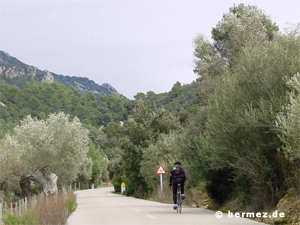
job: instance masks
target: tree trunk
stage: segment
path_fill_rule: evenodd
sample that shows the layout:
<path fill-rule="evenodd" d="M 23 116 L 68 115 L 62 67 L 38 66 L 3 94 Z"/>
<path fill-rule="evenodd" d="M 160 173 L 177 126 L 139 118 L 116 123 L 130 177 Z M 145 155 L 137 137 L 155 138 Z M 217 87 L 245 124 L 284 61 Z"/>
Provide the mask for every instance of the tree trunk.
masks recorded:
<path fill-rule="evenodd" d="M 4 191 L 0 191 L 0 204 L 4 202 L 4 200 L 5 194 L 4 196 Z M 2 213 L 1 211 L 0 213 Z"/>
<path fill-rule="evenodd" d="M 2 181 L 4 182 L 0 183 L 0 190 L 3 190 L 4 186 L 6 182 L 7 181 Z"/>
<path fill-rule="evenodd" d="M 58 178 L 56 174 L 52 173 L 49 175 L 47 175 L 44 171 L 40 171 L 44 174 L 42 175 L 38 175 L 34 173 L 30 173 L 28 176 L 31 180 L 35 181 L 41 184 L 43 188 L 43 193 L 44 191 L 45 196 L 57 194 L 58 189 L 57 188 L 57 180 Z"/>
<path fill-rule="evenodd" d="M 58 187 L 59 185 L 59 193 L 61 193 L 63 197 L 67 198 L 67 193 L 66 189 L 65 184 L 64 182 L 59 182 Z"/>
<path fill-rule="evenodd" d="M 26 175 L 22 175 L 20 180 L 19 183 L 22 191 L 21 192 L 21 196 L 22 198 L 27 197 L 29 200 L 31 197 L 31 184 L 30 177 L 29 179 Z"/>

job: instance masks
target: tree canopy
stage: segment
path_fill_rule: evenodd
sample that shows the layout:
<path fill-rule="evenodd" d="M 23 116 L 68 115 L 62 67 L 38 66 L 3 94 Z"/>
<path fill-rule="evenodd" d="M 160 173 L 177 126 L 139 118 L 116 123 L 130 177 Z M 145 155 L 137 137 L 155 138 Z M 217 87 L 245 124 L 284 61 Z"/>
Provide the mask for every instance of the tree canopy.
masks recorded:
<path fill-rule="evenodd" d="M 83 167 L 89 167 L 88 177 L 91 177 L 91 160 L 87 158 L 88 149 L 88 130 L 85 129 L 76 117 L 71 121 L 69 121 L 69 116 L 62 113 L 57 114 L 51 114 L 47 120 L 39 120 L 30 116 L 21 121 L 21 125 L 16 126 L 12 134 L 7 134 L 2 141 L 1 150 L 1 154 L 4 158 L 0 166 L 10 168 L 5 170 L 1 170 L 1 182 L 8 181 L 12 175 L 17 175 L 34 180 L 44 185 L 41 181 L 41 176 L 37 174 L 41 172 L 44 177 L 49 176 L 49 172 L 57 175 L 61 183 L 69 183 L 77 178 Z M 45 171 L 49 171 L 47 174 Z"/>

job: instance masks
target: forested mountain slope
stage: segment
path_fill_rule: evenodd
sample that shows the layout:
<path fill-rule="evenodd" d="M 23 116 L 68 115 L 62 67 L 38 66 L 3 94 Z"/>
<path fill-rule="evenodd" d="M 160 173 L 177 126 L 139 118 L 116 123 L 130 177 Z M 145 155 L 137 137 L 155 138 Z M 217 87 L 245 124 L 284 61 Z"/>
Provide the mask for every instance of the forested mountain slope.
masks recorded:
<path fill-rule="evenodd" d="M 60 83 L 56 82 L 51 83 L 34 81 L 27 82 L 22 89 L 7 84 L 2 80 L 0 83 L 0 102 L 2 103 L 0 106 L 0 118 L 2 126 L 8 126 L 8 124 L 14 124 L 28 115 L 42 119 L 47 118 L 50 113 L 64 112 L 72 117 L 76 116 L 80 119 L 82 123 L 98 127 L 105 125 L 113 120 L 120 121 L 127 120 L 131 110 L 133 108 L 132 104 L 128 99 L 117 97 L 113 95 L 107 96 L 103 93 L 97 100 L 95 95 L 91 92 L 81 93 L 79 90 L 72 86 L 67 87 Z M 6 131 L 3 128 L 1 132 Z"/>
<path fill-rule="evenodd" d="M 77 88 L 83 93 L 89 91 L 93 92 L 98 98 L 103 92 L 107 95 L 118 93 L 116 89 L 111 86 L 110 84 L 104 83 L 101 85 L 96 84 L 95 82 L 84 77 L 80 77 L 59 75 L 48 71 L 42 71 L 35 67 L 27 65 L 16 58 L 3 51 L 0 51 L 0 74 L 2 74 L 2 79 L 8 84 L 16 86 L 20 88 L 24 87 L 27 82 L 31 80 L 35 80 L 41 82 L 52 82 L 56 81 L 63 84 L 68 87 L 68 86 L 72 85 Z"/>

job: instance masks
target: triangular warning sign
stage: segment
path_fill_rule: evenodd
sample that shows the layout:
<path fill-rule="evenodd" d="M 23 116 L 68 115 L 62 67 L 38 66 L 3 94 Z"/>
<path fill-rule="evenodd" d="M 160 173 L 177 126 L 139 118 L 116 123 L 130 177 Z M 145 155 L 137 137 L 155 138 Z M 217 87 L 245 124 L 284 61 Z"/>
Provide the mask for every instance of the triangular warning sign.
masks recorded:
<path fill-rule="evenodd" d="M 157 174 L 166 174 L 166 172 L 162 165 L 160 165 L 157 170 L 156 173 Z"/>

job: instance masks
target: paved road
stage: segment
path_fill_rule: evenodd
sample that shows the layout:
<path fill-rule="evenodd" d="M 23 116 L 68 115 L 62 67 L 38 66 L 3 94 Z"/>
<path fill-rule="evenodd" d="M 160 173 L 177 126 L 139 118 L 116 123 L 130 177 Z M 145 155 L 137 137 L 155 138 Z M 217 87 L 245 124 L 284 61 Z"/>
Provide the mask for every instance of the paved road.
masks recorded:
<path fill-rule="evenodd" d="M 70 217 L 68 221 L 68 225 L 148 225 L 172 225 L 176 224 L 185 225 L 197 225 L 201 224 L 206 225 L 215 225 L 224 224 L 222 225 L 236 224 L 255 225 L 262 224 L 249 219 L 239 218 L 228 218 L 228 214 L 223 214 L 223 218 L 216 218 L 214 211 L 197 208 L 188 207 L 184 206 L 182 214 L 177 214 L 175 210 L 173 210 L 171 204 L 164 204 L 156 202 L 143 200 L 112 193 L 113 188 L 101 188 L 99 189 L 94 189 L 79 191 L 76 192 L 78 206 L 75 212 Z"/>

